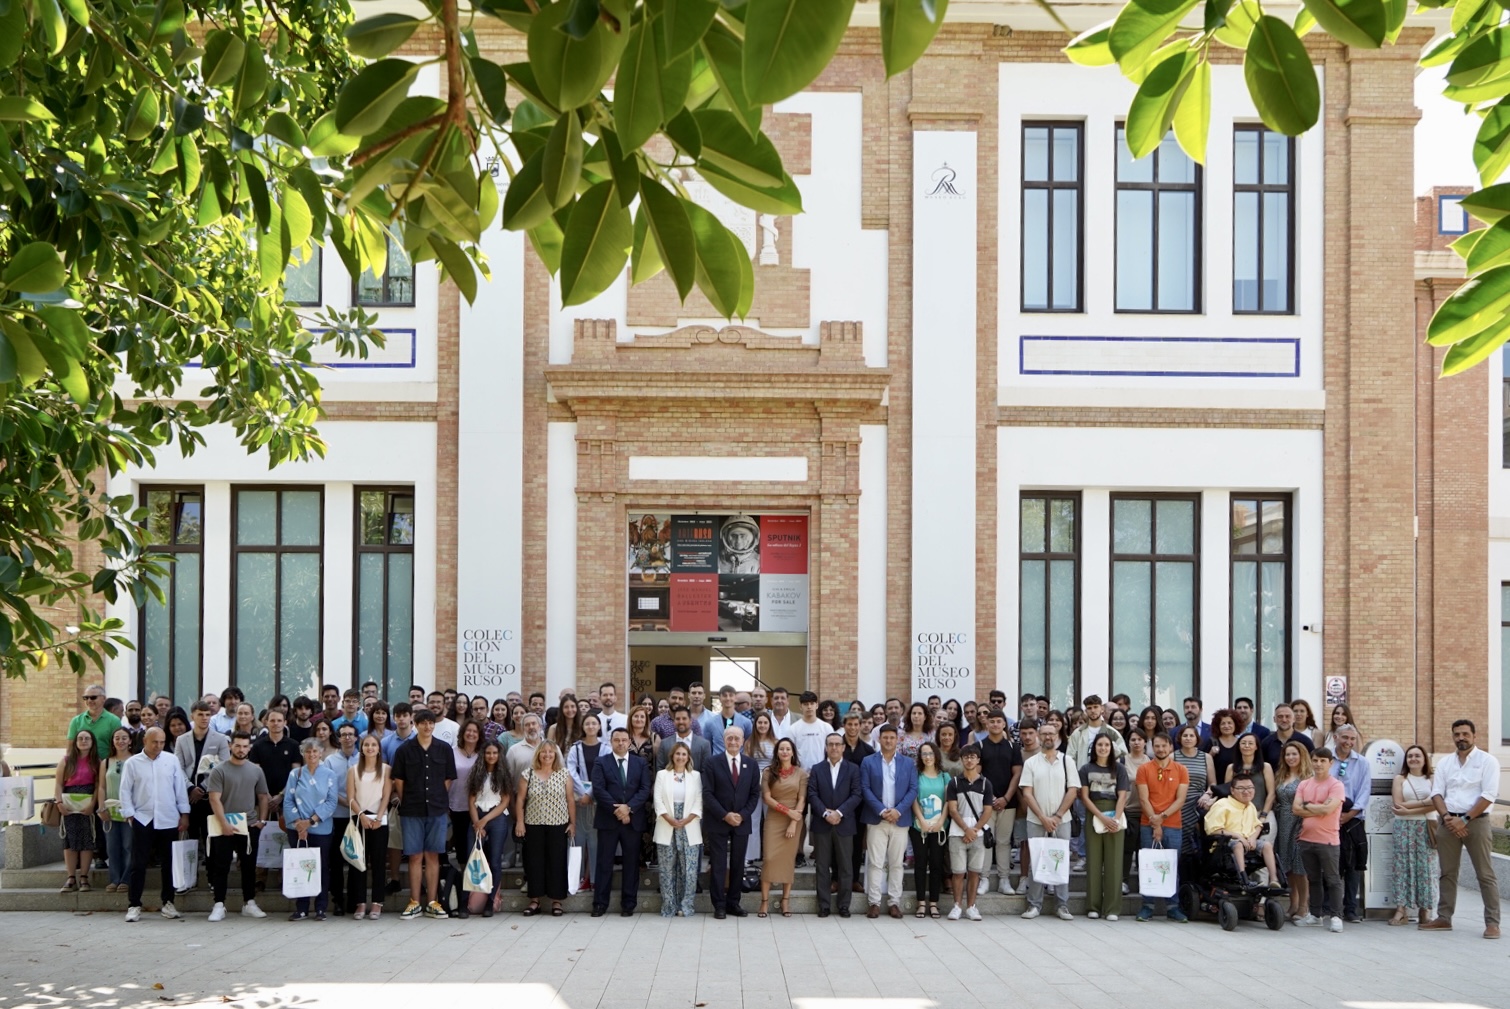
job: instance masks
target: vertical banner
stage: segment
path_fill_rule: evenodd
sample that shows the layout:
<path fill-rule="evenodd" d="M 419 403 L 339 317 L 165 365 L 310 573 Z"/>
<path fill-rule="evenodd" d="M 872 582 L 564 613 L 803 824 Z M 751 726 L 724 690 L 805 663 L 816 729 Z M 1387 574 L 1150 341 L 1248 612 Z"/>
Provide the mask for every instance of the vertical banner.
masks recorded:
<path fill-rule="evenodd" d="M 809 598 L 808 589 L 808 515 L 769 515 L 760 517 L 760 629 L 764 632 L 806 632 L 808 628 Z"/>
<path fill-rule="evenodd" d="M 912 633 L 909 644 L 913 698 L 935 693 L 964 700 L 976 696 L 974 635 L 976 570 L 977 208 L 978 190 L 976 133 L 963 131 L 918 131 L 913 133 L 912 480 Z"/>
<path fill-rule="evenodd" d="M 716 516 L 672 516 L 670 530 L 671 570 L 680 573 L 718 573 L 717 535 L 719 520 Z"/>
<path fill-rule="evenodd" d="M 719 576 L 715 574 L 683 574 L 673 573 L 670 577 L 670 617 L 669 630 L 674 631 L 718 631 L 718 602 Z"/>

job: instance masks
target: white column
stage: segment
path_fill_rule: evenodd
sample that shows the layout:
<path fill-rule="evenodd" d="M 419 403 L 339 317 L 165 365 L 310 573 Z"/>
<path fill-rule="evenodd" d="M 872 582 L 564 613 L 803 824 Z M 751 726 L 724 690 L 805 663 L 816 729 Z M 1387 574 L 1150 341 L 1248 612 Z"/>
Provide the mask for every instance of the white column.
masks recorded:
<path fill-rule="evenodd" d="M 975 696 L 976 455 L 976 295 L 977 203 L 976 133 L 966 131 L 920 131 L 913 134 L 913 197 L 912 524 L 912 634 L 909 645 L 913 695 Z"/>
<path fill-rule="evenodd" d="M 1082 494 L 1080 584 L 1080 668 L 1082 697 L 1094 691 L 1102 693 L 1103 699 L 1116 691 L 1111 683 L 1109 608 L 1110 604 L 1110 492 L 1105 489 L 1086 489 Z"/>
<path fill-rule="evenodd" d="M 1231 615 L 1230 581 L 1231 577 L 1231 545 L 1230 490 L 1201 491 L 1200 544 L 1200 674 L 1194 692 L 1202 698 L 1205 711 L 1210 713 L 1231 703 L 1230 623 Z"/>
<path fill-rule="evenodd" d="M 887 427 L 883 425 L 861 425 L 860 430 L 860 497 L 858 506 L 857 697 L 885 697 L 885 678 L 887 662 Z"/>
<path fill-rule="evenodd" d="M 356 686 L 353 648 L 354 560 L 355 541 L 354 516 L 355 499 L 354 484 L 349 482 L 330 482 L 324 488 L 322 630 L 323 682 L 335 684 L 344 688 Z"/>
<path fill-rule="evenodd" d="M 575 422 L 548 423 L 547 449 L 546 618 L 546 698 L 555 698 L 561 689 L 576 684 L 577 600 L 577 451 Z"/>
<path fill-rule="evenodd" d="M 229 482 L 216 481 L 204 483 L 204 505 L 202 557 L 202 691 L 218 693 L 228 685 L 231 644 L 229 629 L 234 602 L 231 581 L 231 549 L 234 542 L 234 531 L 231 526 L 231 486 Z"/>

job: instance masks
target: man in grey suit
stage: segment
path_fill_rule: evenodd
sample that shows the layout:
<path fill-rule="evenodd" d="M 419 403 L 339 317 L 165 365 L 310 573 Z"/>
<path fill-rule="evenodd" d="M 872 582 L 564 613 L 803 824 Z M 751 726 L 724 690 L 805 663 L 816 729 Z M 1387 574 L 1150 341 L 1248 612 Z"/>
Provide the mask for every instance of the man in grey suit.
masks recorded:
<path fill-rule="evenodd" d="M 230 754 L 229 737 L 210 728 L 212 714 L 210 704 L 203 698 L 192 706 L 190 731 L 176 740 L 174 754 L 177 758 L 188 788 L 190 836 L 203 845 L 207 837 L 207 825 L 210 809 L 205 782 L 212 764 L 229 760 Z M 212 758 L 208 763 L 206 757 Z"/>
<path fill-rule="evenodd" d="M 712 753 L 709 741 L 693 732 L 691 712 L 686 706 L 677 706 L 672 713 L 675 733 L 661 741 L 656 754 L 656 767 L 657 771 L 667 768 L 672 746 L 678 741 L 686 743 L 691 753 L 694 768 L 701 772 Z"/>
<path fill-rule="evenodd" d="M 830 895 L 835 893 L 840 917 L 849 918 L 853 878 L 851 859 L 852 839 L 857 831 L 857 811 L 862 798 L 859 766 L 844 759 L 845 747 L 844 735 L 832 732 L 825 740 L 825 760 L 808 770 L 808 803 L 811 814 L 809 833 L 813 843 L 819 917 L 828 917 L 830 913 Z M 838 877 L 831 887 L 831 875 Z"/>

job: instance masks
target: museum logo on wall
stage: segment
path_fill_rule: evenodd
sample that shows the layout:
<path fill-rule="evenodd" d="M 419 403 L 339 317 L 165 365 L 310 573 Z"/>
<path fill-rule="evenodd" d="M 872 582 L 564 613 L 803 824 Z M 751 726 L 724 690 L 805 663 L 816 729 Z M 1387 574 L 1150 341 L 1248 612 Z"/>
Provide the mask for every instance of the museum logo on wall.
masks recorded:
<path fill-rule="evenodd" d="M 965 199 L 967 194 L 962 191 L 962 184 L 958 179 L 958 171 L 945 162 L 932 172 L 925 186 L 924 199 Z"/>

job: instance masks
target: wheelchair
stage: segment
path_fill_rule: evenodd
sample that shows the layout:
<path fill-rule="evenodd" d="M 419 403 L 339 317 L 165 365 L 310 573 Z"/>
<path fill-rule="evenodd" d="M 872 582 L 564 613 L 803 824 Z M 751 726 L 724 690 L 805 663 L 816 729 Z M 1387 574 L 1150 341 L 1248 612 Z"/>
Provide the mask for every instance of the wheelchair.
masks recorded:
<path fill-rule="evenodd" d="M 1234 869 L 1231 851 L 1226 838 L 1207 838 L 1202 819 L 1185 828 L 1197 833 L 1196 854 L 1181 855 L 1179 867 L 1181 882 L 1177 895 L 1181 909 L 1193 922 L 1198 916 L 1214 916 L 1224 931 L 1233 931 L 1242 920 L 1261 921 L 1272 931 L 1281 931 L 1285 921 L 1285 908 L 1276 898 L 1288 893 L 1287 888 L 1258 882 L 1255 874 L 1264 869 L 1263 857 L 1258 850 L 1245 853 L 1245 880 Z M 1266 824 L 1262 836 L 1267 836 L 1268 829 Z"/>

